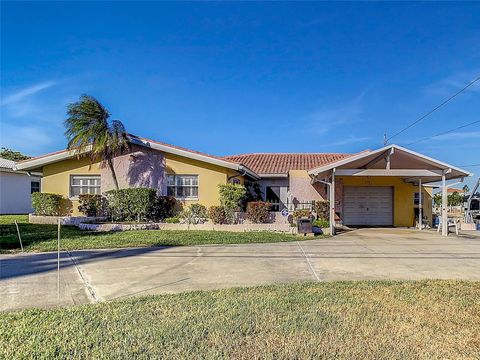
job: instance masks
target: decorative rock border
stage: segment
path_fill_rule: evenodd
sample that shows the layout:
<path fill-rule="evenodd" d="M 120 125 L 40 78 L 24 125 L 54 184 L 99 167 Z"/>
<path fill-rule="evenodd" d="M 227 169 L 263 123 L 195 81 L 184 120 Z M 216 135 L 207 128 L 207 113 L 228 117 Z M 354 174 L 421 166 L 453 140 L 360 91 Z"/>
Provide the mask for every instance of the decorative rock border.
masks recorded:
<path fill-rule="evenodd" d="M 100 232 L 117 231 L 142 230 L 156 230 L 160 229 L 160 224 L 156 223 L 150 223 L 130 224 L 108 223 L 78 223 L 77 227 L 82 230 L 96 231 Z"/>
<path fill-rule="evenodd" d="M 57 224 L 60 218 L 61 225 L 73 225 L 82 230 L 101 232 L 116 231 L 143 230 L 207 230 L 235 232 L 275 232 L 297 234 L 297 227 L 292 227 L 287 223 L 281 223 L 277 222 L 262 224 L 255 224 L 247 222 L 229 225 L 225 224 L 213 224 L 210 220 L 204 223 L 191 225 L 178 223 L 138 223 L 140 224 L 105 223 L 106 218 L 102 217 L 66 216 L 67 217 L 49 216 L 41 216 L 29 214 L 29 222 L 39 224 Z M 323 229 L 325 234 L 327 229 Z M 96 220 L 100 223 L 95 223 Z"/>
<path fill-rule="evenodd" d="M 44 216 L 32 214 L 29 214 L 29 223 L 38 224 L 49 224 L 54 225 L 58 224 L 59 219 L 61 225 L 72 225 L 77 226 L 84 222 L 103 221 L 107 219 L 104 217 L 97 217 L 75 216 Z"/>

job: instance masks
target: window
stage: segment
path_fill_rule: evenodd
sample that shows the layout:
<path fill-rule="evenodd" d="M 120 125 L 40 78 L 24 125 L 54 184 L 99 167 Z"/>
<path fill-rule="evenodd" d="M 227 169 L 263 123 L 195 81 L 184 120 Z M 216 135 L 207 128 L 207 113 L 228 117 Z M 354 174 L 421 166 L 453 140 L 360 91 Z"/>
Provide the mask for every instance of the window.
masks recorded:
<path fill-rule="evenodd" d="M 93 176 L 71 176 L 70 181 L 71 181 L 70 186 L 70 197 L 77 197 L 81 194 L 101 194 L 101 184 L 99 175 Z"/>
<path fill-rule="evenodd" d="M 38 181 L 32 181 L 31 184 L 31 194 L 35 193 L 36 192 L 40 192 L 40 182 Z"/>
<path fill-rule="evenodd" d="M 168 175 L 167 192 L 168 195 L 183 199 L 194 199 L 198 198 L 198 175 Z"/>
<path fill-rule="evenodd" d="M 419 205 L 419 192 L 415 192 L 414 195 L 414 205 Z M 424 197 L 425 197 L 423 193 L 422 195 L 422 205 L 424 205 Z"/>

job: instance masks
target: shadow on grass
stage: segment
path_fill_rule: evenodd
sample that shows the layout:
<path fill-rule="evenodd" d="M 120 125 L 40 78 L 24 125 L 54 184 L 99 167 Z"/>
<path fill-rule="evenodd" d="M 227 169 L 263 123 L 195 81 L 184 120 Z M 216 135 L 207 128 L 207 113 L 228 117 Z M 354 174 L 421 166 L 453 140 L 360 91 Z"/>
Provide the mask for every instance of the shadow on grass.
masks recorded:
<path fill-rule="evenodd" d="M 23 245 L 25 247 L 34 244 L 49 241 L 57 240 L 57 225 L 34 224 L 26 223 L 18 223 Z M 20 243 L 18 237 L 16 226 L 13 224 L 2 224 L 0 227 L 0 251 L 11 250 L 20 250 Z M 61 226 L 61 233 L 62 239 L 68 239 L 73 237 L 92 236 L 91 232 L 82 231 L 74 226 Z"/>
<path fill-rule="evenodd" d="M 6 256 L 2 257 L 1 262 L 0 281 L 17 277 L 32 275 L 46 272 L 57 271 L 57 253 L 51 252 L 49 253 L 26 254 L 21 256 Z M 74 266 L 77 263 L 87 263 L 143 255 L 150 252 L 161 250 L 168 247 L 152 247 L 150 248 L 118 249 L 97 251 L 93 250 L 83 251 L 77 251 L 71 255 L 67 252 L 60 252 L 60 270 Z"/>

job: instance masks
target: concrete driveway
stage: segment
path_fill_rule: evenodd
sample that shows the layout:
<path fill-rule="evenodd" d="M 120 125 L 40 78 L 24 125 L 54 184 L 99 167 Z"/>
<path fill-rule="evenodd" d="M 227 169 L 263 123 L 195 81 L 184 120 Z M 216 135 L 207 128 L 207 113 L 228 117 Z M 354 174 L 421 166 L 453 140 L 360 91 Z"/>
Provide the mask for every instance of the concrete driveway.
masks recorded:
<path fill-rule="evenodd" d="M 303 281 L 353 280 L 368 279 L 457 279 L 480 280 L 480 236 L 478 232 L 445 238 L 432 231 L 421 231 L 402 229 L 361 229 L 331 238 L 287 243 L 151 248 L 76 251 L 62 253 L 60 277 L 60 297 L 57 301 L 57 290 L 56 253 L 52 253 L 0 256 L 0 310 L 10 310 L 35 306 L 46 307 L 117 299 L 129 296 L 242 286 Z"/>

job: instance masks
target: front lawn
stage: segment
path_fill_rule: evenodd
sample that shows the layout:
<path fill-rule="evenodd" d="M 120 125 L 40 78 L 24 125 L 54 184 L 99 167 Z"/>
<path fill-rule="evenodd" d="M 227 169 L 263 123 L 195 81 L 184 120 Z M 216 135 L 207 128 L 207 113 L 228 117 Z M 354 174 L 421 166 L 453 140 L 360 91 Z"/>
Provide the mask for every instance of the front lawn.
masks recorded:
<path fill-rule="evenodd" d="M 156 246 L 176 246 L 210 244 L 234 244 L 280 242 L 300 240 L 302 238 L 289 234 L 262 232 L 249 232 L 239 233 L 219 231 L 199 231 L 145 230 L 118 232 L 108 232 L 100 233 L 80 230 L 73 226 L 62 226 L 61 237 L 61 250 L 68 250 L 133 247 Z M 27 217 L 23 215 L 16 216 L 0 216 L 0 253 L 20 251 L 20 246 L 15 226 L 12 222 L 16 219 L 19 224 L 24 248 L 25 251 L 55 251 L 57 247 L 57 225 L 30 224 Z"/>
<path fill-rule="evenodd" d="M 180 294 L 142 297 L 118 301 L 53 310 L 33 310 L 0 314 L 0 358 L 10 359 L 31 358 L 151 358 L 184 359 L 236 358 L 247 359 L 262 358 L 275 359 L 279 358 L 302 359 L 308 358 L 367 359 L 478 359 L 480 355 L 480 282 L 442 281 L 423 281 L 419 282 L 363 281 L 295 284 L 184 293 Z"/>

